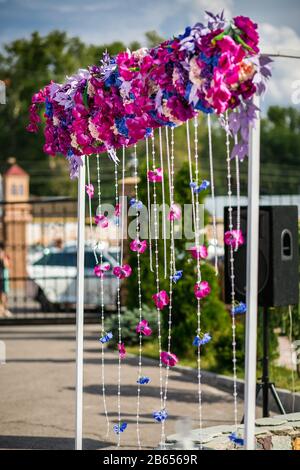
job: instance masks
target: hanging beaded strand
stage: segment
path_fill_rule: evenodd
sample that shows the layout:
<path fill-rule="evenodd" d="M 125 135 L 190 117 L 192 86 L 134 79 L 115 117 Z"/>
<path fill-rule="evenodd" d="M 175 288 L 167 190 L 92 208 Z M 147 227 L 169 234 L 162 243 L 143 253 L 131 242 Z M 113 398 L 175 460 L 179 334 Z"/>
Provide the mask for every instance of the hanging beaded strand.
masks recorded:
<path fill-rule="evenodd" d="M 107 405 L 106 400 L 105 375 L 105 345 L 101 342 L 101 366 L 102 388 L 102 395 L 104 411 L 107 427 L 107 431 L 106 435 L 108 436 L 110 428 L 110 421 L 108 415 Z M 103 276 L 100 279 L 100 292 L 101 314 L 101 336 L 105 336 L 105 318 L 104 295 L 104 285 Z M 102 209 L 101 184 L 100 159 L 99 154 L 98 153 L 96 157 L 97 167 L 97 180 L 98 202 L 98 210 L 100 214 Z M 103 264 L 103 250 L 101 245 L 100 250 L 100 263 Z"/>
<path fill-rule="evenodd" d="M 124 145 L 122 147 L 122 187 L 121 208 L 121 212 L 120 210 L 121 216 L 121 248 L 120 261 L 120 265 L 123 265 L 124 247 L 124 237 L 126 236 L 124 233 L 125 210 L 125 177 L 126 165 L 125 161 L 126 153 L 126 149 Z"/>
<path fill-rule="evenodd" d="M 156 183 L 154 180 L 153 185 L 153 207 L 154 217 L 153 215 L 154 223 L 154 243 L 155 265 L 156 290 L 158 295 L 160 290 L 159 269 L 159 261 L 158 238 L 158 225 L 157 204 Z M 159 308 L 157 306 L 157 314 L 158 336 L 159 360 L 159 371 L 160 393 L 160 405 L 162 411 L 163 409 L 163 389 L 162 366 L 162 361 L 161 356 L 162 350 L 161 327 L 161 313 Z M 155 140 L 155 136 L 153 128 L 151 137 L 152 151 L 152 168 L 154 172 L 156 169 L 156 163 Z"/>
<path fill-rule="evenodd" d="M 93 252 L 96 264 L 98 264 L 99 263 L 96 251 L 96 245 L 94 237 L 93 223 L 92 210 L 92 203 L 90 195 L 88 198 L 89 215 L 90 235 Z M 86 158 L 87 176 L 87 182 L 89 188 L 91 184 L 90 173 L 89 157 Z"/>
<path fill-rule="evenodd" d="M 200 435 L 202 430 L 202 397 L 201 354 L 201 348 L 199 345 L 197 348 L 197 368 L 198 390 L 198 412 Z M 194 125 L 194 149 L 195 171 L 195 181 L 197 187 L 199 183 L 198 141 L 198 116 L 195 116 L 193 121 Z M 196 249 L 198 250 L 200 243 L 200 220 L 199 199 L 199 195 L 200 194 L 196 193 L 195 198 L 195 213 L 196 217 L 195 228 L 195 239 Z M 200 335 L 201 331 L 201 303 L 200 299 L 197 299 L 197 335 L 201 336 Z M 196 266 L 197 264 L 197 283 L 199 284 L 201 281 L 201 274 L 200 259 L 197 255 Z M 189 143 L 189 157 L 190 159 L 191 152 Z M 202 449 L 202 443 L 200 439 L 200 449 Z M 190 165 L 191 170 L 193 165 Z"/>
<path fill-rule="evenodd" d="M 139 250 L 136 251 L 137 261 L 137 272 L 138 294 L 138 302 L 139 318 L 139 322 L 142 322 L 142 298 L 141 275 L 140 254 Z M 141 449 L 140 426 L 139 427 L 140 419 L 140 406 L 141 384 L 138 380 L 137 385 L 137 403 L 136 426 L 138 448 Z M 135 200 L 138 201 L 139 194 L 138 191 L 138 170 L 137 151 L 137 147 L 138 146 L 134 145 L 134 162 L 135 194 Z M 142 331 L 140 331 L 139 336 L 138 374 L 138 379 L 143 375 L 142 374 Z M 138 206 L 136 209 L 136 239 L 140 242 L 140 214 Z"/>
<path fill-rule="evenodd" d="M 174 220 L 170 220 L 170 262 L 169 285 L 169 305 L 168 328 L 168 339 L 167 350 L 170 355 L 171 349 L 172 325 L 173 285 L 173 276 L 175 273 L 174 269 L 175 255 L 174 228 Z M 173 160 L 170 159 L 169 132 L 168 127 L 165 128 L 166 136 L 166 147 L 168 170 L 169 189 L 170 203 L 170 207 L 172 207 L 174 203 L 174 152 L 173 155 Z M 166 365 L 165 384 L 163 402 L 163 407 L 165 410 L 167 401 L 168 387 L 169 374 L 170 366 Z M 165 448 L 166 437 L 165 432 L 165 423 L 163 420 L 162 424 L 161 441 L 161 445 L 164 450 Z M 173 153 L 174 151 L 174 135 L 172 135 L 173 145 Z"/>
<path fill-rule="evenodd" d="M 117 400 L 118 426 L 120 430 L 121 424 L 121 356 L 119 353 L 118 364 L 118 373 L 117 396 Z M 121 319 L 121 310 L 120 287 L 120 280 L 118 276 L 117 281 L 117 305 L 118 327 L 118 343 L 121 344 L 122 342 Z M 117 207 L 119 204 L 118 175 L 118 165 L 115 161 L 115 206 Z M 117 241 L 117 245 L 119 248 L 120 242 L 119 225 L 118 224 L 116 229 Z M 121 434 L 122 433 L 118 432 L 117 437 L 117 446 L 120 447 L 121 441 Z M 120 255 L 119 250 L 117 256 L 117 262 L 120 266 Z"/>
<path fill-rule="evenodd" d="M 154 272 L 153 268 L 152 247 L 152 234 L 151 213 L 151 199 L 150 186 L 150 182 L 148 178 L 147 179 L 147 200 L 148 222 L 148 230 L 149 250 L 149 254 L 150 272 Z M 150 170 L 149 157 L 149 140 L 150 139 L 146 138 L 146 161 L 147 175 L 149 171 Z"/>
<path fill-rule="evenodd" d="M 235 285 L 234 262 L 234 248 L 230 245 L 229 249 L 230 257 L 230 268 L 231 290 L 231 307 L 232 329 L 232 351 L 233 373 L 233 388 L 234 410 L 234 423 L 236 431 L 238 426 L 238 418 L 237 395 L 237 381 L 236 348 L 236 325 L 234 312 L 235 304 Z M 226 112 L 225 117 L 226 146 L 227 177 L 228 187 L 228 204 L 229 226 L 229 231 L 233 231 L 232 203 L 232 186 L 231 182 L 232 180 L 231 169 L 230 146 L 230 134 L 228 118 L 228 112 Z"/>
<path fill-rule="evenodd" d="M 239 158 L 237 155 L 235 158 L 236 178 L 236 184 L 237 204 L 237 225 L 236 227 L 237 231 L 240 231 L 240 205 L 240 177 L 239 162 Z M 236 134 L 234 140 L 235 140 L 235 144 L 236 146 L 238 142 Z M 239 250 L 238 249 L 238 243 L 236 243 L 235 251 Z"/>
<path fill-rule="evenodd" d="M 171 132 L 170 159 L 171 172 L 172 188 L 172 197 L 174 203 L 174 201 L 174 154 L 174 148 L 175 142 L 174 127 L 171 127 Z M 174 250 L 173 269 L 174 274 L 176 272 L 176 268 L 175 249 L 175 244 L 174 239 L 173 237 L 174 246 Z M 174 234 L 174 225 L 173 227 L 173 236 Z M 168 127 L 166 127 L 167 133 L 168 131 Z"/>
<path fill-rule="evenodd" d="M 162 215 L 163 221 L 163 229 L 162 236 L 163 234 L 164 254 L 164 277 L 166 280 L 167 276 L 167 251 L 166 238 L 167 240 L 166 233 L 166 214 L 165 193 L 164 172 L 163 153 L 162 132 L 162 130 L 160 126 L 159 129 L 159 138 L 160 160 L 160 164 L 162 171 L 162 201 L 163 211 Z"/>
<path fill-rule="evenodd" d="M 215 195 L 214 174 L 213 157 L 212 138 L 211 117 L 209 113 L 207 116 L 208 124 L 208 131 L 209 153 L 210 175 L 212 206 L 213 206 L 212 211 L 212 218 L 214 246 L 215 269 L 215 273 L 217 276 L 219 272 L 218 265 L 217 242 L 217 235 L 216 212 L 216 202 Z"/>

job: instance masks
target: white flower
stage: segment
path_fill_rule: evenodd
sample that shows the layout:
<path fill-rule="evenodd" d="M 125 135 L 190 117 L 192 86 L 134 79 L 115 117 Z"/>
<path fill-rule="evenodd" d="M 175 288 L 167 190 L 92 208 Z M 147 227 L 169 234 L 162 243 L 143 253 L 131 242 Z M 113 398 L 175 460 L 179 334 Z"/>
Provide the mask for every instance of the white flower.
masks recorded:
<path fill-rule="evenodd" d="M 99 133 L 94 123 L 89 119 L 89 121 L 88 128 L 90 133 L 93 138 L 99 140 Z"/>
<path fill-rule="evenodd" d="M 190 65 L 189 78 L 192 83 L 196 85 L 200 88 L 203 82 L 204 81 L 200 78 L 200 74 L 201 70 L 198 65 L 195 57 L 190 60 Z"/>
<path fill-rule="evenodd" d="M 78 145 L 77 140 L 75 134 L 71 134 L 71 146 L 76 149 L 80 148 L 79 147 L 79 143 Z"/>

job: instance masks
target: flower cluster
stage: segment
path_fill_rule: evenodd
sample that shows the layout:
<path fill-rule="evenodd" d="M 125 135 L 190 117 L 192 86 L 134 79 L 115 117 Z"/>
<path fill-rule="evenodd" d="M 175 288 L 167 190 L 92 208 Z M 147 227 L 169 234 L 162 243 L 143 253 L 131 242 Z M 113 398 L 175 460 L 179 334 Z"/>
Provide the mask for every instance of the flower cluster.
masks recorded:
<path fill-rule="evenodd" d="M 194 116 L 199 111 L 221 115 L 229 109 L 237 109 L 230 121 L 230 129 L 235 134 L 241 130 L 242 138 L 233 152 L 243 157 L 247 148 L 247 138 L 244 123 L 253 118 L 254 108 L 250 106 L 250 99 L 256 90 L 261 94 L 264 90 L 264 82 L 270 77 L 269 60 L 259 60 L 259 37 L 256 24 L 247 17 L 237 16 L 227 23 L 222 15 L 209 15 L 208 25 L 198 23 L 193 27 L 188 27 L 183 34 L 166 41 L 151 49 L 144 48 L 133 52 L 127 50 L 111 58 L 107 52 L 98 64 L 80 70 L 61 84 L 51 83 L 32 97 L 29 131 L 36 132 L 41 121 L 38 110 L 39 104 L 44 104 L 46 124 L 44 152 L 53 155 L 60 153 L 66 156 L 70 163 L 73 177 L 77 174 L 81 156 L 107 151 L 111 158 L 116 159 L 115 149 L 131 145 L 152 134 L 152 129 L 162 126 L 177 126 Z M 161 176 L 158 169 L 147 176 L 154 181 L 159 181 Z M 205 185 L 198 190 L 205 189 Z"/>

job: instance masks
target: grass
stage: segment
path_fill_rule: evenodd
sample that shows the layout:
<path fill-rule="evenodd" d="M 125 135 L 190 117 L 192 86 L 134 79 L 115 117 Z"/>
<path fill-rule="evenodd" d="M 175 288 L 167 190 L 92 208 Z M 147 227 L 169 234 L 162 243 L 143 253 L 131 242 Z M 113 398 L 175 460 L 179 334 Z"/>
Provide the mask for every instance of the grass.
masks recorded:
<path fill-rule="evenodd" d="M 291 390 L 293 389 L 292 371 L 284 367 L 274 366 L 276 365 L 270 365 L 270 381 L 275 383 L 276 387 Z M 156 342 L 146 342 L 143 347 L 143 356 L 154 359 L 158 359 L 158 346 Z M 196 359 L 182 358 L 184 359 L 180 359 L 180 365 L 185 366 L 192 367 L 196 367 Z M 210 367 L 209 358 L 202 357 L 201 366 L 204 370 L 210 370 L 216 373 L 219 373 L 215 369 Z M 294 392 L 300 392 L 300 379 L 295 371 L 294 376 Z M 139 355 L 139 346 L 129 346 L 125 348 L 130 354 Z M 224 375 L 231 376 L 232 374 L 230 370 L 223 370 L 220 372 Z M 238 378 L 243 379 L 244 375 L 243 371 L 238 371 Z M 262 371 L 259 368 L 257 371 L 257 378 L 260 379 Z"/>

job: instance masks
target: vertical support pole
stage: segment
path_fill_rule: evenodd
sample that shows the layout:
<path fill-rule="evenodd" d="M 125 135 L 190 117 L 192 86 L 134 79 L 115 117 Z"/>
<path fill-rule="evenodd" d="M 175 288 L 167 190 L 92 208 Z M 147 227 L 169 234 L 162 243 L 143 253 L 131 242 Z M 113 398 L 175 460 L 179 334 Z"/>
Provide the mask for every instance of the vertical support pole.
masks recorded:
<path fill-rule="evenodd" d="M 263 369 L 262 376 L 262 382 L 263 404 L 263 417 L 269 417 L 269 314 L 268 307 L 264 305 L 263 310 L 263 356 L 262 369 Z"/>
<path fill-rule="evenodd" d="M 78 189 L 78 202 L 77 251 L 77 255 L 76 306 L 76 427 L 75 450 L 82 450 L 82 429 L 83 407 L 83 350 L 84 328 L 84 264 L 85 242 L 85 160 L 85 156 L 82 157 L 83 165 L 79 168 Z"/>
<path fill-rule="evenodd" d="M 255 123 L 250 129 L 250 147 L 248 167 L 248 204 L 247 227 L 247 272 L 246 295 L 247 314 L 246 315 L 246 347 L 245 370 L 245 400 L 244 404 L 245 426 L 245 446 L 247 450 L 255 450 L 255 419 L 256 397 L 256 373 L 257 351 L 257 312 L 258 290 L 258 263 L 259 241 L 259 200 L 260 178 L 260 114 L 258 111 L 258 118 Z M 256 94 L 253 99 L 254 104 L 259 108 L 259 98 Z"/>

